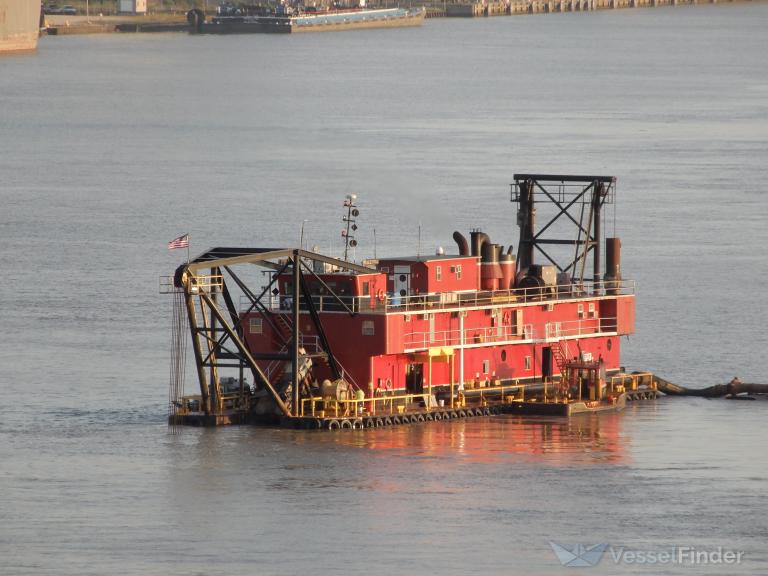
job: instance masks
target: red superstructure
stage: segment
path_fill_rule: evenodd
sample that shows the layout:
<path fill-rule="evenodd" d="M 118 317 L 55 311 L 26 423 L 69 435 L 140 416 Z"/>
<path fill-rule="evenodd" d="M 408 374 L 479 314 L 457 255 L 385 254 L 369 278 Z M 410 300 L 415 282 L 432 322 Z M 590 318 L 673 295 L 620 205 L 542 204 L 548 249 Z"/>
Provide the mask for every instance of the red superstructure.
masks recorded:
<path fill-rule="evenodd" d="M 251 369 L 254 379 L 253 397 L 249 396 L 249 410 L 261 415 L 271 413 L 294 418 L 304 414 L 299 406 L 307 399 L 339 394 L 333 383 L 343 382 L 362 399 L 407 393 L 437 398 L 511 384 L 558 383 L 568 364 L 593 365 L 600 375 L 620 371 L 620 337 L 634 332 L 634 286 L 620 275 L 620 239 L 603 237 L 602 207 L 613 200 L 616 179 L 610 177 L 516 174 L 511 197 L 517 205 L 516 220 L 520 230 L 517 251 L 495 244 L 481 230 L 471 230 L 470 239 L 455 231 L 456 253 L 447 255 L 441 247 L 431 256 L 384 257 L 358 264 L 299 249 L 214 249 L 177 271 L 177 286 L 185 286 L 201 386 L 201 402 L 214 413 L 213 400 L 221 407 L 220 369 L 239 366 L 242 397 L 244 369 Z M 269 281 L 258 294 L 232 271 L 233 264 L 252 263 L 269 269 Z M 352 195 L 346 200 L 347 244 L 354 247 L 354 219 L 358 214 Z M 242 293 L 245 309 L 235 310 L 234 300 L 226 286 L 222 269 L 230 275 Z M 189 302 L 195 294 L 211 312 L 200 317 Z M 221 294 L 230 318 L 217 304 L 217 294 Z M 537 219 L 548 218 L 537 232 Z M 601 246 L 606 246 L 604 274 Z M 222 345 L 229 338 L 236 349 Z M 199 273 L 210 268 L 208 277 Z"/>
<path fill-rule="evenodd" d="M 515 267 L 515 258 L 509 258 L 480 231 L 471 232 L 471 244 L 457 231 L 458 253 L 427 256 L 389 257 L 363 263 L 376 270 L 369 273 L 331 270 L 331 265 L 322 265 L 307 281 L 332 352 L 343 368 L 345 377 L 367 393 L 388 390 L 422 393 L 427 387 L 478 386 L 496 381 L 552 379 L 560 375 L 563 360 L 579 357 L 603 360 L 607 372 L 620 369 L 620 336 L 634 332 L 634 296 L 631 284 L 613 277 L 589 281 L 557 278 L 557 266 L 519 266 L 505 275 L 504 266 Z M 251 350 L 278 350 L 284 340 L 293 287 L 289 273 L 277 276 L 278 295 L 273 301 L 273 313 L 286 315 L 286 322 L 262 322 L 263 312 L 251 312 L 244 315 L 245 337 Z M 301 333 L 306 346 L 318 339 L 313 323 L 302 322 Z M 610 261 L 607 268 L 615 268 L 618 258 L 618 240 L 608 239 Z M 326 364 L 314 368 L 317 380 L 334 378 Z"/>

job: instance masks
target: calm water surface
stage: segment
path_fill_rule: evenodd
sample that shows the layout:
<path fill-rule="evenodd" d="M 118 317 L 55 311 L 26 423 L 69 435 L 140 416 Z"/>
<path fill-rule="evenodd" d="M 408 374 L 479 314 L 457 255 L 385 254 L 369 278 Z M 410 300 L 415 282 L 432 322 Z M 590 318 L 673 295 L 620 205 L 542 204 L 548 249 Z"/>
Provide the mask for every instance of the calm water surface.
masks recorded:
<path fill-rule="evenodd" d="M 638 281 L 638 333 L 623 343 L 627 368 L 650 369 L 682 385 L 708 385 L 733 378 L 765 382 L 768 182 L 768 5 L 737 5 L 454 21 L 427 21 L 422 30 L 392 30 L 284 37 L 107 36 L 43 38 L 37 55 L 0 59 L 0 285 L 3 344 L 0 348 L 0 573 L 5 574 L 541 574 L 755 574 L 768 572 L 766 403 L 665 399 L 594 418 L 523 420 L 503 417 L 384 430 L 321 434 L 247 428 L 169 432 L 166 425 L 170 301 L 158 294 L 158 275 L 170 273 L 184 255 L 165 250 L 167 240 L 190 231 L 194 253 L 213 245 L 295 245 L 303 219 L 310 243 L 339 252 L 340 199 L 357 192 L 362 210 L 359 258 L 371 255 L 375 227 L 379 253 L 415 252 L 420 224 L 424 250 L 449 244 L 452 230 L 481 226 L 499 243 L 516 242 L 515 214 L 507 193 L 513 172 L 607 173 L 620 178 L 615 231 L 624 238 L 623 274 Z M 549 540 L 659 551 L 676 545 L 746 551 L 741 566 L 616 565 L 607 555 L 596 569 L 563 569 L 549 547 Z"/>

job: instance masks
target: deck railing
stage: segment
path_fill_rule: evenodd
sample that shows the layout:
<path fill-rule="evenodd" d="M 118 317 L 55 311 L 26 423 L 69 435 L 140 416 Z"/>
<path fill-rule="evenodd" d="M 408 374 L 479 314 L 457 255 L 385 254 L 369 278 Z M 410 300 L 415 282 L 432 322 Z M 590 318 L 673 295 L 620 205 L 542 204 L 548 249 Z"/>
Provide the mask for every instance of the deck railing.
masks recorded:
<path fill-rule="evenodd" d="M 500 398 L 505 402 L 524 401 L 526 384 L 513 383 L 513 384 L 486 387 L 470 390 L 470 396 L 465 395 L 466 390 L 460 390 L 458 384 L 453 384 L 447 406 L 433 401 L 429 393 L 388 395 L 359 398 L 337 399 L 318 397 L 305 398 L 301 400 L 300 417 L 353 417 L 365 415 L 372 416 L 393 416 L 415 412 L 426 412 L 460 408 L 466 406 L 468 402 L 474 405 L 484 405 L 489 398 Z M 544 398 L 546 398 L 547 388 L 544 384 Z M 418 403 L 417 409 L 411 409 Z"/>
<path fill-rule="evenodd" d="M 416 331 L 405 334 L 403 338 L 403 347 L 407 349 L 467 345 L 511 341 L 550 341 L 570 337 L 609 333 L 615 332 L 618 320 L 614 317 L 595 317 L 563 322 L 553 322 L 540 325 L 507 325 L 464 328 L 463 332 L 457 329 L 438 331 Z"/>
<path fill-rule="evenodd" d="M 312 295 L 313 304 L 318 311 L 327 312 L 382 313 L 422 311 L 435 311 L 468 307 L 488 307 L 506 304 L 540 303 L 616 295 L 635 294 L 635 281 L 631 280 L 614 281 L 586 282 L 580 285 L 574 284 L 544 287 L 435 293 L 431 294 L 402 296 L 396 295 L 348 296 Z M 271 297 L 268 307 L 274 312 L 282 312 L 287 313 L 291 311 L 293 299 L 289 294 Z M 242 312 L 250 308 L 250 300 L 241 297 L 240 307 Z"/>

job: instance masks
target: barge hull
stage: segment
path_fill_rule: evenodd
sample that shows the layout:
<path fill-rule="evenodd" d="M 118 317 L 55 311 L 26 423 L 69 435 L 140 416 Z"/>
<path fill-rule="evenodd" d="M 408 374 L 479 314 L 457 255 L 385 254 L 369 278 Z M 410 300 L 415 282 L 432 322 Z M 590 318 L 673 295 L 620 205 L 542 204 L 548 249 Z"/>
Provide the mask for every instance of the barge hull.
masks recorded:
<path fill-rule="evenodd" d="M 220 18 L 210 22 L 205 22 L 193 28 L 193 32 L 204 34 L 215 34 L 224 35 L 231 34 L 272 33 L 284 34 L 289 33 L 339 31 L 361 29 L 410 27 L 421 26 L 426 13 L 424 9 L 413 10 L 395 9 L 386 9 L 368 12 L 343 13 L 326 15 L 272 17 L 262 17 L 250 19 L 235 19 Z"/>

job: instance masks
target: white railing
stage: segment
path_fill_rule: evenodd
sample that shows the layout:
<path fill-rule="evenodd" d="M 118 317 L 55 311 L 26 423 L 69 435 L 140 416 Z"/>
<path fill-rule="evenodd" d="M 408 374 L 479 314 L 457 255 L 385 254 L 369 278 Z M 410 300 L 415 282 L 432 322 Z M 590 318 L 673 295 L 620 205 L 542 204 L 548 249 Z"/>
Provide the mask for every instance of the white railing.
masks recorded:
<path fill-rule="evenodd" d="M 159 277 L 159 294 L 169 294 L 177 292 L 184 290 L 183 289 L 174 285 L 174 277 L 172 276 L 165 275 Z"/>
<path fill-rule="evenodd" d="M 197 294 L 201 292 L 209 293 L 215 289 L 220 291 L 223 287 L 223 275 L 191 275 L 188 277 L 189 289 L 192 294 Z M 174 285 L 174 276 L 159 276 L 159 290 L 161 294 L 170 294 L 184 289 Z"/>
<path fill-rule="evenodd" d="M 312 300 L 317 312 L 347 312 L 347 308 L 356 313 L 385 312 L 386 297 L 381 298 L 345 296 L 335 297 L 328 295 L 313 295 Z M 293 296 L 279 295 L 263 298 L 263 303 L 268 310 L 275 313 L 291 313 L 293 304 Z M 239 306 L 241 313 L 251 309 L 251 300 L 245 296 L 241 296 Z M 302 296 L 302 310 L 305 310 Z"/>
<path fill-rule="evenodd" d="M 348 309 L 355 313 L 376 313 L 420 311 L 433 311 L 466 307 L 486 307 L 508 304 L 552 302 L 558 300 L 580 299 L 610 295 L 626 295 L 635 293 L 635 281 L 631 280 L 616 281 L 586 282 L 582 285 L 565 285 L 504 290 L 487 290 L 403 296 L 396 295 L 354 296 L 313 295 L 312 299 L 316 309 L 320 312 L 344 312 Z M 264 298 L 264 305 L 271 311 L 289 313 L 292 309 L 293 299 L 292 295 L 281 295 Z M 240 311 L 247 311 L 252 303 L 245 297 L 240 298 Z"/>
<path fill-rule="evenodd" d="M 404 348 L 408 350 L 443 346 L 450 347 L 512 341 L 551 341 L 571 337 L 601 334 L 615 332 L 616 328 L 616 317 L 583 319 L 537 325 L 528 324 L 523 326 L 507 325 L 490 327 L 486 326 L 465 328 L 463 333 L 458 329 L 439 331 L 418 331 L 405 334 L 403 340 Z"/>
<path fill-rule="evenodd" d="M 623 280 L 621 281 L 603 281 L 597 282 L 587 281 L 580 285 L 564 285 L 529 288 L 520 288 L 505 290 L 488 290 L 404 296 L 387 296 L 386 311 L 434 310 L 461 307 L 481 307 L 509 303 L 544 302 L 548 301 L 631 294 L 635 294 L 635 280 Z"/>

